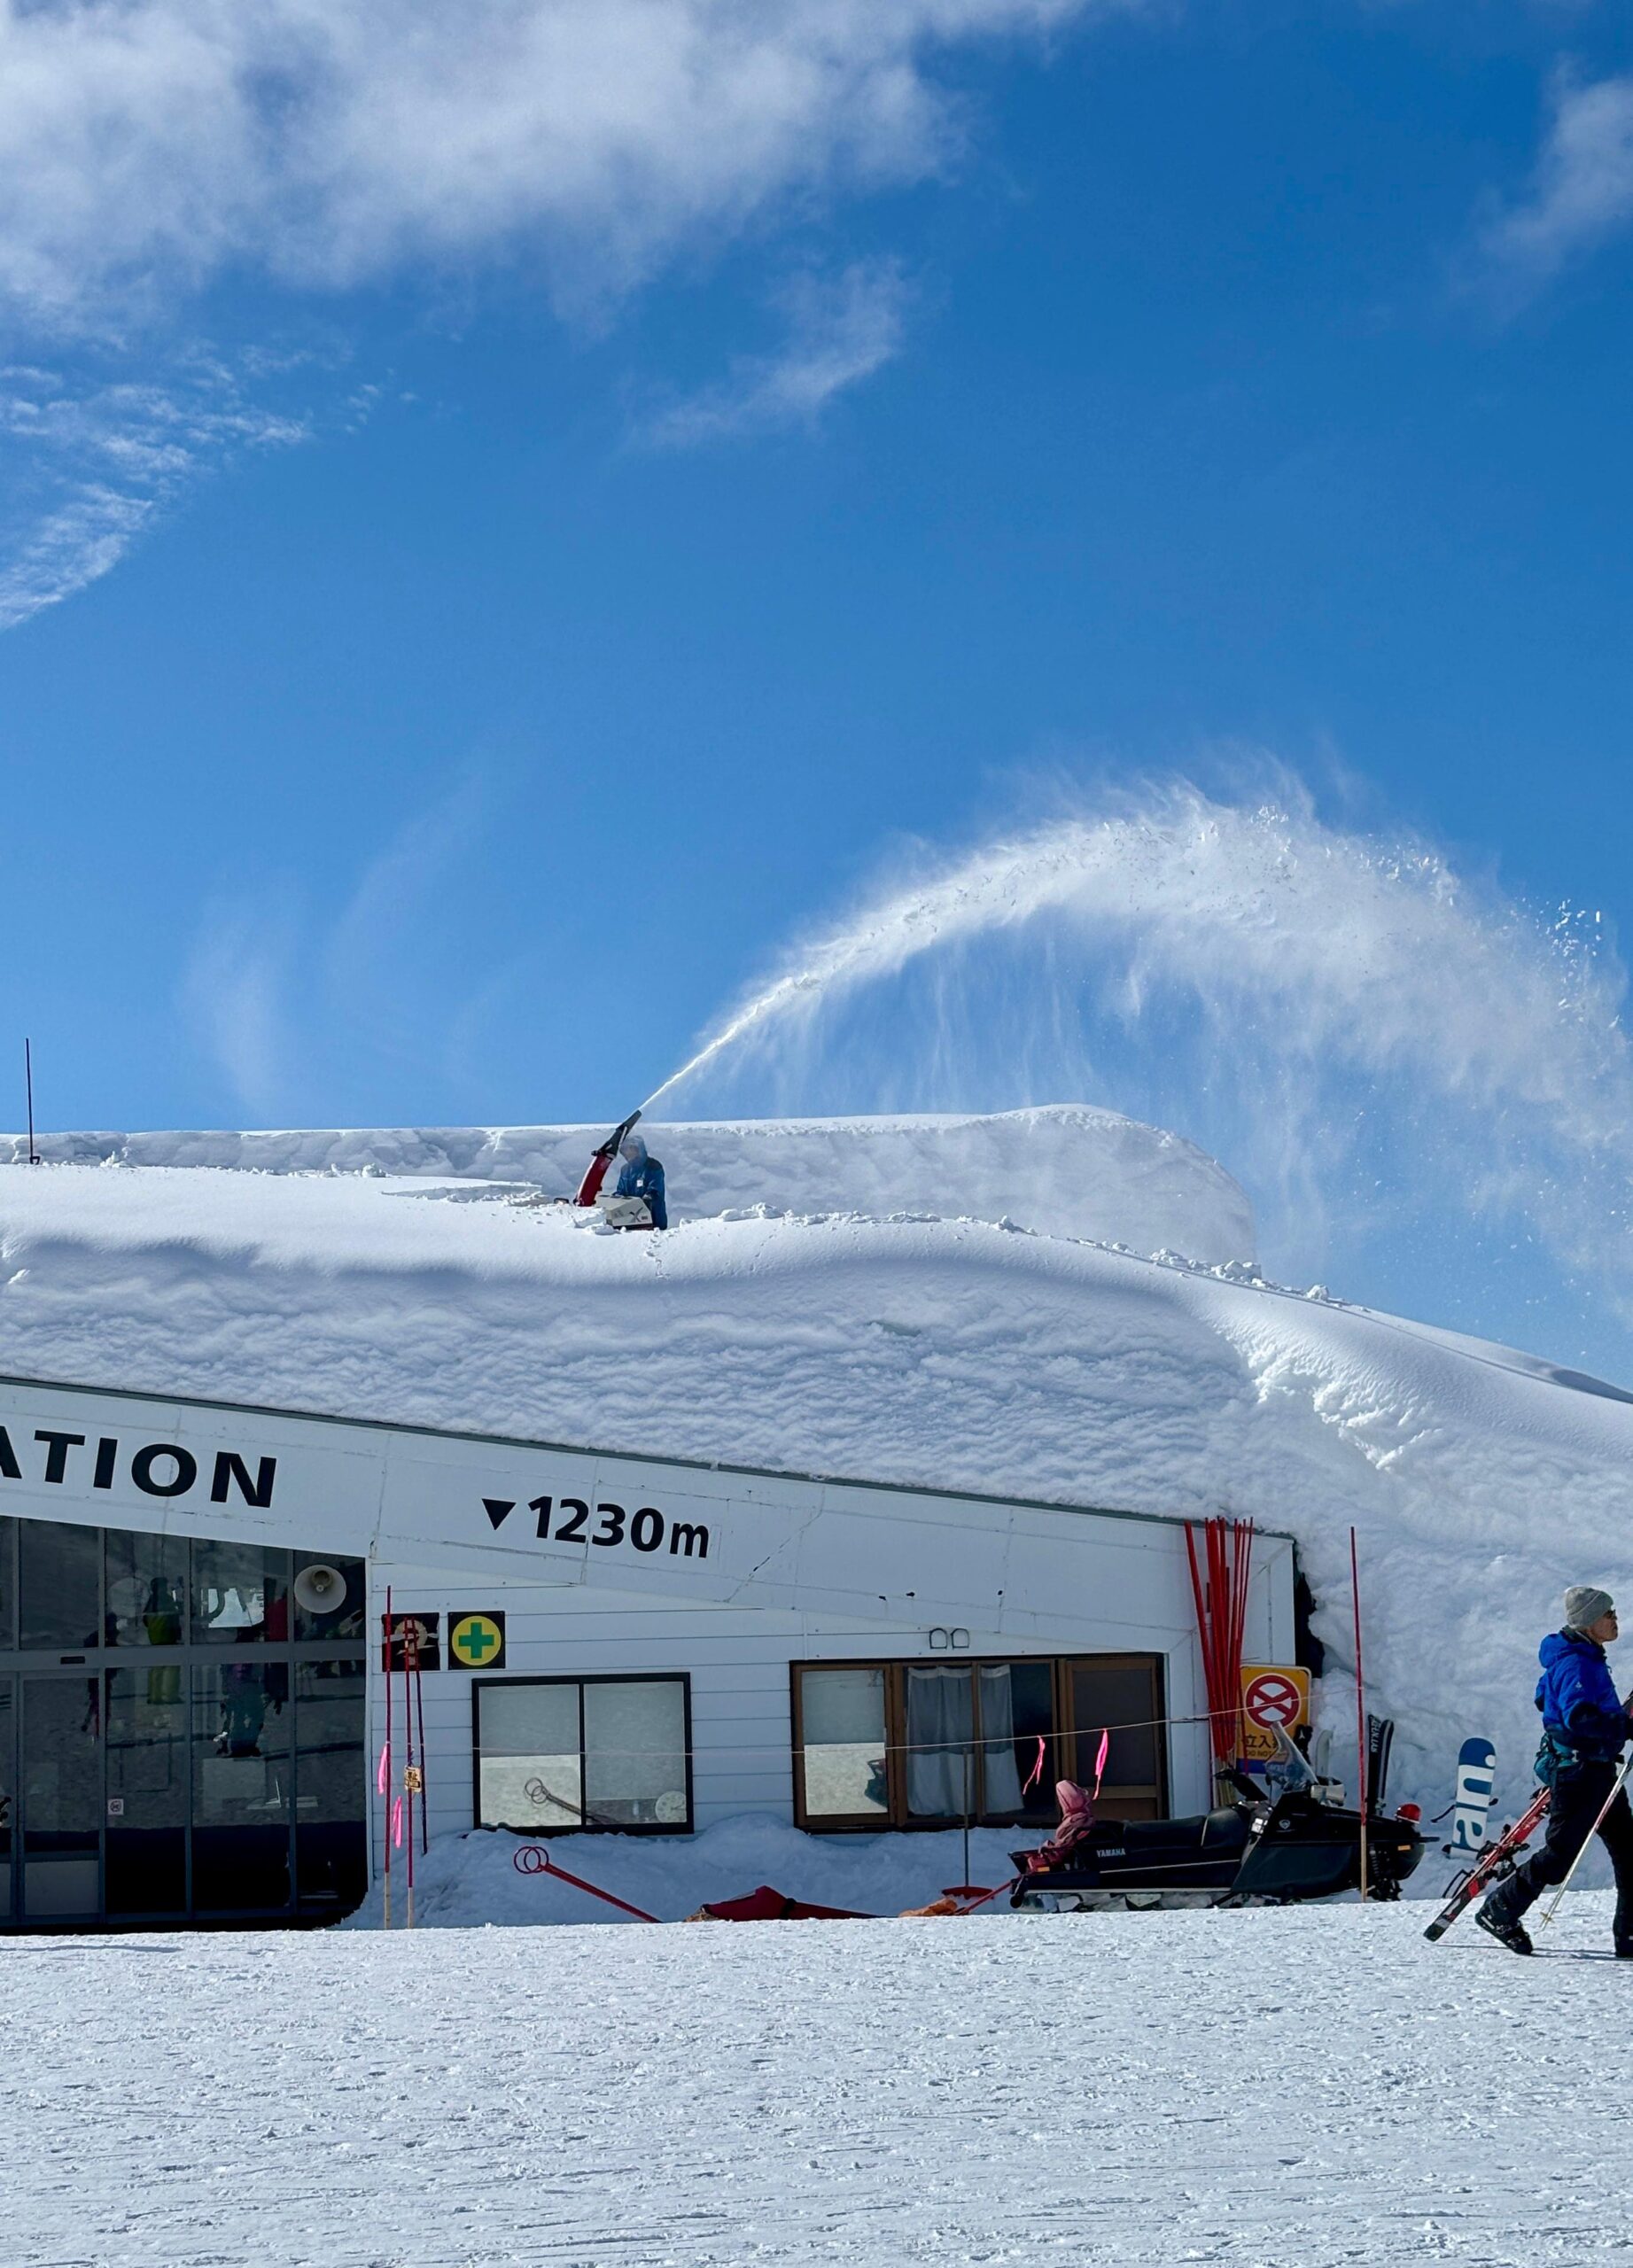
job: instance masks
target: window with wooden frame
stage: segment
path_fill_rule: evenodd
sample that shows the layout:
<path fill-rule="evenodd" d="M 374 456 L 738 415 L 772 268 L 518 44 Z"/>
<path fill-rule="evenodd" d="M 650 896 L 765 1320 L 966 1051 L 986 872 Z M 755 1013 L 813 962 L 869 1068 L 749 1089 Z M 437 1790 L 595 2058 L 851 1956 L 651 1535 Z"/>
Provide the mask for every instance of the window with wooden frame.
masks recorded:
<path fill-rule="evenodd" d="M 1065 1777 L 1093 1788 L 1102 1734 L 1108 1737 L 1098 1809 L 1107 1818 L 1154 1819 L 1166 1812 L 1163 1664 L 1160 1654 L 1108 1655 L 797 1664 L 792 1666 L 796 1804 L 798 1824 L 814 1831 L 944 1826 L 964 1818 L 993 1825 L 1054 1821 L 1055 1782 Z"/>
<path fill-rule="evenodd" d="M 683 1674 L 625 1677 L 473 1679 L 474 1815 L 478 1824 L 533 1833 L 593 1831 L 686 1833 L 692 1828 L 689 1681 Z"/>

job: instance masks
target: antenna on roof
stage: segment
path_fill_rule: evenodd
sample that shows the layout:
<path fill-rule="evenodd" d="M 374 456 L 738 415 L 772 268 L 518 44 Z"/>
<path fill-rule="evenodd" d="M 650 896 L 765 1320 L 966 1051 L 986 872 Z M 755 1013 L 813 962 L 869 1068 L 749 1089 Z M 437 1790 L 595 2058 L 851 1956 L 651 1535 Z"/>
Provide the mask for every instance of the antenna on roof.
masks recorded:
<path fill-rule="evenodd" d="M 35 1148 L 35 1139 L 31 1048 L 31 1041 L 25 1037 L 25 1062 L 27 1117 L 28 1161 L 32 1166 L 41 1161 Z"/>

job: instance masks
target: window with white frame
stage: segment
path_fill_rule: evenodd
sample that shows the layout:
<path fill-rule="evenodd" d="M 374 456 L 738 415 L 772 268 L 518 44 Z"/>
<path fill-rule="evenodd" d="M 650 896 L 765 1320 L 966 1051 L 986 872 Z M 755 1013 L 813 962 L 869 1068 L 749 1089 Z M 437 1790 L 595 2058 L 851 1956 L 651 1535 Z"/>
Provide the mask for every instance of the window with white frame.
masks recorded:
<path fill-rule="evenodd" d="M 536 1833 L 586 1831 L 688 1831 L 691 1825 L 689 1751 L 689 1682 L 683 1674 L 622 1678 L 525 1678 L 473 1681 L 475 1814 L 477 1824 Z"/>

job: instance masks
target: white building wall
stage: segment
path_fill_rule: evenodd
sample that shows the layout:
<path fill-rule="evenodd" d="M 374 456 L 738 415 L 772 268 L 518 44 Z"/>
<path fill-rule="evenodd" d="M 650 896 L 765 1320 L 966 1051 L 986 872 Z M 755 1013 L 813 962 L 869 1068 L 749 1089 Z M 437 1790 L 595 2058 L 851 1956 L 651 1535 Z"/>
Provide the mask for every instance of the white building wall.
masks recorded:
<path fill-rule="evenodd" d="M 880 1659 L 944 1662 L 968 1656 L 1156 1651 L 1164 1658 L 1170 1790 L 1177 1811 L 1202 1809 L 1210 1802 L 1210 1744 L 1200 1713 L 1206 1708 L 1181 1527 L 1141 1528 L 1140 1570 L 1161 1597 L 1163 1621 L 1134 1620 L 1108 1579 L 1096 1614 L 1050 1614 L 1048 1633 L 1023 1635 L 958 1625 L 959 1647 L 948 1648 L 946 1627 L 766 1610 L 680 1608 L 631 1595 L 490 1581 L 451 1583 L 422 1571 L 376 1569 L 375 1610 L 382 1612 L 388 1573 L 394 1612 L 439 1615 L 445 1663 L 448 1627 L 462 1615 L 501 1609 L 506 1615 L 505 1677 L 686 1673 L 690 1678 L 694 1824 L 699 1829 L 748 1809 L 793 1816 L 791 1665 L 801 1662 Z M 428 1818 L 432 1834 L 468 1831 L 475 1818 L 471 1673 L 446 1668 L 423 1679 Z M 1245 1659 L 1291 1660 L 1293 1549 L 1282 1538 L 1259 1539 L 1249 1601 Z M 1128 1548 L 1078 1542 L 1077 1577 L 1128 1572 Z M 375 1754 L 385 1738 L 385 1685 L 377 1678 L 373 1708 Z M 400 1712 L 401 1680 L 393 1704 Z"/>
<path fill-rule="evenodd" d="M 1167 1661 L 1170 1794 L 1182 1810 L 1208 1801 L 1209 1751 L 1203 1725 L 1201 1669 L 1183 1525 L 1148 1517 L 733 1469 L 30 1381 L 0 1379 L 0 1511 L 50 1520 L 245 1541 L 365 1560 L 373 1631 L 389 1585 L 395 1610 L 442 1614 L 505 1611 L 508 1676 L 680 1671 L 691 1676 L 695 1821 L 792 1805 L 789 1665 L 801 1659 L 942 1658 L 931 1632 L 962 1631 L 970 1654 L 1156 1652 Z M 423 1680 L 430 1818 L 439 1834 L 472 1824 L 470 1673 L 447 1667 Z M 1292 1659 L 1294 1550 L 1286 1537 L 1261 1536 L 1256 1548 L 1246 1658 Z M 665 1548 L 643 1552 L 632 1542 L 637 1506 L 661 1513 Z M 377 1646 L 370 1645 L 374 1758 L 384 1735 L 385 1697 Z M 562 1540 L 562 1508 L 580 1503 L 592 1513 L 575 1540 Z"/>

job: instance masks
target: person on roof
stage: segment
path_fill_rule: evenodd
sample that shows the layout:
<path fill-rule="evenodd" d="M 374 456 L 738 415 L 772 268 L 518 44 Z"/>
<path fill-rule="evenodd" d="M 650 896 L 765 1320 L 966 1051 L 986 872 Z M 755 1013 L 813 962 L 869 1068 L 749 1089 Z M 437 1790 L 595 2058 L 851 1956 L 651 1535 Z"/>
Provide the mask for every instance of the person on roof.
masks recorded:
<path fill-rule="evenodd" d="M 666 1230 L 667 1224 L 664 1168 L 661 1162 L 649 1155 L 643 1138 L 631 1132 L 621 1144 L 619 1153 L 624 1161 L 615 1192 L 618 1198 L 635 1198 L 644 1200 L 651 1216 L 651 1225 L 657 1230 Z"/>
<path fill-rule="evenodd" d="M 1534 1697 L 1544 1723 L 1536 1771 L 1551 1790 L 1544 1845 L 1485 1901 L 1476 1916 L 1477 1923 L 1516 1953 L 1529 1954 L 1535 1948 L 1520 1918 L 1547 1887 L 1564 1882 L 1616 1783 L 1621 1752 L 1633 1732 L 1633 1696 L 1624 1704 L 1619 1697 L 1607 1666 L 1605 1647 L 1619 1636 L 1619 1621 L 1611 1596 L 1601 1588 L 1583 1585 L 1566 1591 L 1564 1628 L 1543 1640 L 1540 1651 L 1542 1672 Z M 1598 1829 L 1612 1858 L 1617 1891 L 1613 1941 L 1616 1958 L 1633 1960 L 1633 1813 L 1624 1791 L 1605 1811 Z"/>

